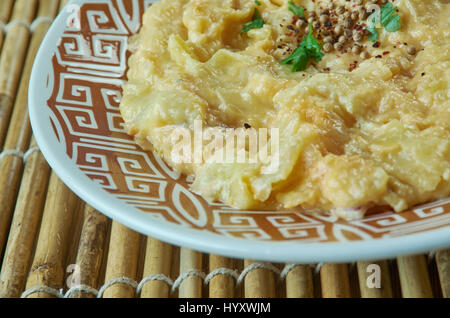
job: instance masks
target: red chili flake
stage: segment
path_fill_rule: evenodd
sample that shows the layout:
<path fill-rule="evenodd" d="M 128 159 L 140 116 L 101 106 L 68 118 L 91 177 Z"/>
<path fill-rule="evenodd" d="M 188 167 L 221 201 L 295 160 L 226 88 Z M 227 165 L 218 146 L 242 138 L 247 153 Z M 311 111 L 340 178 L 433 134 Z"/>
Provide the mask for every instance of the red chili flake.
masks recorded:
<path fill-rule="evenodd" d="M 380 47 L 381 43 L 378 41 L 374 43 L 373 46 L 375 48 L 376 48 Z"/>
<path fill-rule="evenodd" d="M 374 57 L 376 58 L 382 58 L 382 55 L 378 55 L 376 56 Z"/>
<path fill-rule="evenodd" d="M 384 50 L 383 55 L 386 55 L 390 53 L 390 51 L 385 51 Z"/>

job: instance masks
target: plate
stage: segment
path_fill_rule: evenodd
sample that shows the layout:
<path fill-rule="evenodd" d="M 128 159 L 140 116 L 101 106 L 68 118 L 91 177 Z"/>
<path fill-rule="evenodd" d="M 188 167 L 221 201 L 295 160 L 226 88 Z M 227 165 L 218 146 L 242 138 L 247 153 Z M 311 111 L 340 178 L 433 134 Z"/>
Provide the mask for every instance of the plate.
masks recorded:
<path fill-rule="evenodd" d="M 296 211 L 252 211 L 236 210 L 221 204 L 210 204 L 189 190 L 189 180 L 174 171 L 159 158 L 143 150 L 125 133 L 118 106 L 121 98 L 121 85 L 126 79 L 129 37 L 139 30 L 142 14 L 152 1 L 140 0 L 97 0 L 89 1 L 73 0 L 59 15 L 46 36 L 37 56 L 31 77 L 29 93 L 29 112 L 34 133 L 42 152 L 58 176 L 80 197 L 105 215 L 139 232 L 170 243 L 202 251 L 231 257 L 255 259 L 265 261 L 305 263 L 328 262 L 348 262 L 363 259 L 378 259 L 442 248 L 450 246 L 450 199 L 430 203 L 400 214 L 389 211 L 383 211 L 360 220 L 346 222 L 330 216 L 312 216 Z"/>

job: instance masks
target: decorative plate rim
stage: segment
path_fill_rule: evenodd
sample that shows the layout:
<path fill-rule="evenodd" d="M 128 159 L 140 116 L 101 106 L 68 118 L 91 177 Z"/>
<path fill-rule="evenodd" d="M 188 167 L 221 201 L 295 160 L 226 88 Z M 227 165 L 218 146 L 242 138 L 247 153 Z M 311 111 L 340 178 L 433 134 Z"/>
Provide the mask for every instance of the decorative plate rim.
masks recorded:
<path fill-rule="evenodd" d="M 243 258 L 265 261 L 305 263 L 330 262 L 347 262 L 365 259 L 384 259 L 407 254 L 420 253 L 450 246 L 450 226 L 421 233 L 407 234 L 400 237 L 376 238 L 364 241 L 313 243 L 304 243 L 297 241 L 256 241 L 247 239 L 227 237 L 170 223 L 165 221 L 156 220 L 144 212 L 134 211 L 125 204 L 110 200 L 110 196 L 93 183 L 65 154 L 64 149 L 58 149 L 58 145 L 49 133 L 51 129 L 48 121 L 42 119 L 42 102 L 46 103 L 45 93 L 41 90 L 49 70 L 48 64 L 62 34 L 65 20 L 69 15 L 64 9 L 57 17 L 46 35 L 37 54 L 30 78 L 29 91 L 29 115 L 35 138 L 44 156 L 53 170 L 66 185 L 83 200 L 103 214 L 132 229 L 141 233 L 172 244 L 189 248 L 203 252 L 223 255 L 228 257 Z M 79 4 L 96 1 L 78 0 L 71 0 L 68 5 Z"/>

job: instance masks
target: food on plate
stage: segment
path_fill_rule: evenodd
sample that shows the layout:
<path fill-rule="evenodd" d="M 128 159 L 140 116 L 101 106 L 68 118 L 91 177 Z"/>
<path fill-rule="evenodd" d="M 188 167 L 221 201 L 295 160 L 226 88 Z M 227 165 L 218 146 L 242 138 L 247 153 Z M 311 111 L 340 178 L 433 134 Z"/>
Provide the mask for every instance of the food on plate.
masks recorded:
<path fill-rule="evenodd" d="M 370 207 L 387 205 L 399 212 L 420 203 L 450 196 L 450 104 L 449 100 L 450 58 L 450 4 L 441 0 L 353 1 L 271 0 L 163 0 L 154 4 L 145 12 L 141 31 L 131 39 L 128 80 L 124 85 L 120 109 L 127 130 L 143 148 L 156 152 L 176 170 L 193 177 L 192 190 L 213 202 L 220 201 L 240 209 L 281 209 L 300 208 L 312 212 L 324 212 L 348 219 L 361 218 Z M 244 143 L 230 143 L 246 160 L 223 160 L 227 142 L 244 132 Z M 258 137 L 266 132 L 267 140 Z M 257 140 L 256 148 L 248 145 Z M 218 136 L 226 136 L 220 143 Z"/>

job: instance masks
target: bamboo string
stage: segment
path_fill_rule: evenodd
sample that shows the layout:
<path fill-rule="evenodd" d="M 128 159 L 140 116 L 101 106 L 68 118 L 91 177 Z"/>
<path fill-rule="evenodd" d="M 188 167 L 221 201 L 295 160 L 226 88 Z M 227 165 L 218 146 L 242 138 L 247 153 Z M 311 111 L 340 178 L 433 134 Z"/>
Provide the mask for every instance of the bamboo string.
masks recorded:
<path fill-rule="evenodd" d="M 402 294 L 404 298 L 426 298 L 433 297 L 433 295 L 428 272 L 426 259 L 424 255 L 418 255 L 416 256 L 403 256 L 397 258 L 397 263 L 401 287 Z"/>
<path fill-rule="evenodd" d="M 321 267 L 320 272 L 322 295 L 325 298 L 347 298 L 351 297 L 348 264 L 325 264 Z"/>
<path fill-rule="evenodd" d="M 442 251 L 438 251 L 436 254 L 436 262 L 439 275 L 440 283 L 441 288 L 443 297 L 448 298 L 450 298 L 450 250 L 444 250 Z"/>
<path fill-rule="evenodd" d="M 286 298 L 314 298 L 314 291 L 313 274 L 310 266 L 304 265 L 296 265 L 286 274 Z"/>
<path fill-rule="evenodd" d="M 357 268 L 359 280 L 359 284 L 361 293 L 361 297 L 366 298 L 392 298 L 393 296 L 392 285 L 390 275 L 389 265 L 387 261 L 361 261 L 357 263 Z M 371 279 L 370 275 L 376 274 L 372 269 L 373 265 L 375 265 L 375 270 L 380 269 L 380 288 L 374 288 L 367 283 L 368 279 Z"/>
<path fill-rule="evenodd" d="M 136 232 L 114 221 L 112 225 L 111 233 L 105 278 L 105 282 L 107 283 L 123 277 L 129 277 L 130 279 L 135 281 L 138 268 L 138 262 L 141 236 Z M 135 291 L 132 286 L 123 281 L 113 284 L 102 293 L 105 298 L 133 298 L 135 295 Z"/>
<path fill-rule="evenodd" d="M 209 282 L 209 298 L 233 298 L 235 294 L 235 288 L 236 280 L 232 276 L 225 274 L 221 274 L 211 278 Z M 209 272 L 213 273 L 215 271 L 225 268 L 227 269 L 234 268 L 234 260 L 229 258 L 211 254 L 209 257 Z"/>
<path fill-rule="evenodd" d="M 271 298 L 275 297 L 276 293 L 275 291 L 276 287 L 276 283 L 275 276 L 274 272 L 265 268 L 259 268 L 251 271 L 246 274 L 244 281 L 244 293 L 246 298 Z M 243 265 L 247 268 L 253 264 L 258 263 L 258 262 L 250 260 L 245 260 Z"/>
<path fill-rule="evenodd" d="M 9 28 L 5 38 L 0 61 L 0 145 L 3 145 L 7 128 L 9 123 L 10 115 L 19 80 L 22 72 L 22 68 L 30 39 L 30 31 L 27 27 L 23 27 L 22 23 L 16 23 Z M 19 21 L 28 24 L 32 21 L 36 12 L 37 4 L 37 0 L 17 0 L 14 5 L 13 12 L 11 19 L 12 22 Z"/>
<path fill-rule="evenodd" d="M 80 274 L 78 283 L 75 280 L 74 284 L 79 284 L 87 286 L 98 286 L 100 269 L 102 265 L 104 247 L 109 226 L 109 221 L 107 217 L 98 212 L 90 206 L 86 204 L 84 210 L 84 220 L 76 261 L 76 265 L 79 265 Z M 68 296 L 72 298 L 91 298 L 93 297 L 92 293 L 86 293 L 81 290 L 78 290 Z"/>
<path fill-rule="evenodd" d="M 143 276 L 153 279 L 148 281 L 142 286 L 141 295 L 142 298 L 165 298 L 169 297 L 170 290 L 170 286 L 164 278 L 158 279 L 158 276 L 151 276 L 154 275 L 163 275 L 170 278 L 172 259 L 172 246 L 168 244 L 149 237 L 148 236 L 145 256 L 145 260 Z"/>
<path fill-rule="evenodd" d="M 41 286 L 46 286 L 57 289 L 63 288 L 63 284 L 68 247 L 72 238 L 72 221 L 75 216 L 74 213 L 78 208 L 78 199 L 53 172 L 50 178 L 46 201 L 34 258 L 27 282 L 26 286 L 26 290 Z M 29 295 L 29 297 L 49 297 L 49 294 L 40 292 Z"/>
<path fill-rule="evenodd" d="M 180 279 L 179 294 L 179 298 L 202 298 L 202 293 L 203 281 L 201 277 L 193 273 L 201 273 L 202 265 L 202 254 L 198 252 L 185 248 L 181 248 L 180 255 L 180 277 L 183 279 Z M 186 274 L 191 273 L 188 275 Z"/>
<path fill-rule="evenodd" d="M 48 29 L 49 24 L 41 23 L 36 28 L 31 40 L 20 81 L 17 97 L 14 104 L 13 113 L 10 120 L 4 148 L 4 152 L 11 151 L 24 152 L 28 145 L 31 137 L 31 129 L 28 114 L 28 92 L 29 80 L 36 55 L 42 41 Z M 23 166 L 22 158 L 19 156 L 5 156 L 0 162 L 0 172 L 3 182 L 0 183 L 0 201 L 3 205 L 0 211 L 0 252 L 3 251 L 11 219 L 18 188 L 20 184 L 20 179 L 22 174 Z M 55 17 L 58 4 L 58 0 L 50 0 L 41 2 L 38 13 L 38 17 L 48 16 Z"/>
<path fill-rule="evenodd" d="M 25 286 L 26 279 L 33 253 L 34 244 L 40 223 L 47 190 L 50 169 L 42 155 L 38 152 L 33 152 L 29 157 L 26 164 L 19 192 L 13 220 L 12 220 L 8 242 L 6 249 L 0 274 L 0 297 L 19 297 Z M 36 144 L 33 139 L 30 148 L 34 148 Z"/>
<path fill-rule="evenodd" d="M 199 270 L 188 270 L 179 275 L 175 282 L 164 274 L 154 274 L 143 278 L 139 284 L 132 278 L 124 276 L 110 280 L 103 285 L 98 291 L 94 288 L 90 286 L 82 284 L 74 286 L 63 295 L 63 290 L 58 290 L 48 286 L 36 286 L 29 289 L 22 294 L 23 297 L 38 292 L 45 292 L 55 297 L 71 297 L 74 292 L 81 291 L 87 294 L 97 297 L 102 297 L 103 293 L 110 287 L 116 284 L 123 284 L 135 291 L 135 294 L 140 294 L 144 285 L 148 282 L 155 280 L 163 282 L 171 287 L 171 293 L 174 293 L 180 286 L 183 281 L 190 277 L 197 277 L 204 281 L 205 286 L 211 282 L 211 279 L 219 275 L 228 275 L 237 281 L 236 286 L 240 286 L 248 274 L 255 270 L 262 269 L 270 271 L 279 276 L 280 280 L 284 280 L 290 272 L 294 270 L 298 265 L 287 264 L 281 272 L 279 268 L 269 263 L 255 262 L 250 262 L 248 266 L 243 269 L 239 276 L 237 271 L 229 268 L 218 268 L 212 271 L 207 276 Z M 355 293 L 352 297 L 359 297 L 359 293 Z M 316 271 L 320 270 L 323 266 L 318 266 Z M 338 267 L 334 266 L 330 269 L 335 269 Z M 323 265 L 326 272 L 327 266 Z M 337 265 L 335 264 L 327 264 L 330 265 Z M 282 291 L 278 294 L 283 294 Z M 336 297 L 343 297 L 341 296 L 333 296 Z M 340 275 L 333 275 L 337 277 Z"/>

